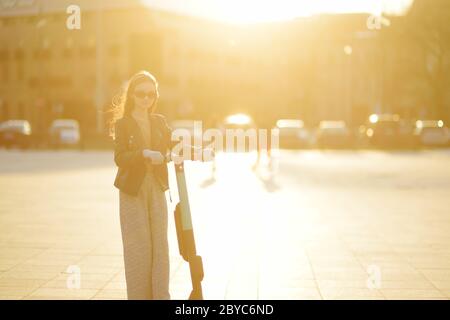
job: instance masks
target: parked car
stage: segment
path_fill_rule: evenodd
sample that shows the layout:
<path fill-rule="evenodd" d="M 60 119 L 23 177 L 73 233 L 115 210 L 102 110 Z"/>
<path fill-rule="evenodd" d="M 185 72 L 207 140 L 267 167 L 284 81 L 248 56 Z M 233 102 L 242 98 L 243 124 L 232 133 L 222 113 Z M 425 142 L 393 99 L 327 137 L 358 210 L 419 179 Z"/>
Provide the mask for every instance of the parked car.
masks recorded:
<path fill-rule="evenodd" d="M 352 136 L 351 132 L 344 121 L 321 121 L 317 133 L 317 146 L 320 148 L 343 148 L 352 146 Z"/>
<path fill-rule="evenodd" d="M 64 146 L 68 146 L 73 147 L 79 146 L 80 140 L 80 133 L 78 121 L 71 119 L 57 119 L 52 122 L 49 131 L 49 140 L 50 146 L 56 148 Z"/>
<path fill-rule="evenodd" d="M 366 135 L 371 146 L 380 147 L 407 147 L 412 146 L 413 138 L 413 129 L 411 125 L 408 121 L 400 119 L 400 116 L 396 114 L 372 114 L 369 118 L 369 122 L 366 127 Z"/>
<path fill-rule="evenodd" d="M 0 146 L 4 146 L 8 148 L 15 146 L 25 149 L 31 146 L 32 140 L 32 133 L 30 123 L 26 120 L 9 120 L 0 124 Z"/>
<path fill-rule="evenodd" d="M 279 119 L 276 124 L 276 126 L 279 130 L 279 144 L 280 148 L 292 149 L 310 147 L 310 135 L 308 131 L 304 126 L 304 122 L 302 120 L 294 119 Z"/>
<path fill-rule="evenodd" d="M 225 129 L 243 129 L 245 130 L 251 128 L 256 128 L 256 125 L 254 120 L 248 115 L 240 113 L 236 114 L 233 114 L 228 116 L 224 118 L 223 124 Z"/>
<path fill-rule="evenodd" d="M 450 133 L 448 128 L 444 124 L 443 120 L 417 120 L 416 123 L 416 127 L 414 131 L 414 135 L 419 145 L 428 146 L 446 146 L 449 142 L 449 137 Z"/>

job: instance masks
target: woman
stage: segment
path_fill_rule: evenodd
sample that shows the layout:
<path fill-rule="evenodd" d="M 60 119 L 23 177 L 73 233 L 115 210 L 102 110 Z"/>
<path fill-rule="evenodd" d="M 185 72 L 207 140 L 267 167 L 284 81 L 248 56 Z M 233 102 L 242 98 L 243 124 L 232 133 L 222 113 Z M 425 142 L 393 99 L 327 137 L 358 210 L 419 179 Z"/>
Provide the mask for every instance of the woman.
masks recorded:
<path fill-rule="evenodd" d="M 166 161 L 166 155 L 172 146 L 171 139 L 171 131 L 162 115 L 154 114 L 159 96 L 158 84 L 154 76 L 144 70 L 133 76 L 130 80 L 122 102 L 117 105 L 113 122 L 115 147 L 114 154 L 114 161 L 119 168 L 113 185 L 119 189 L 120 217 L 128 299 L 170 299 L 169 288 L 169 255 L 167 234 L 168 224 L 168 216 L 165 192 L 168 188 L 168 175 Z"/>

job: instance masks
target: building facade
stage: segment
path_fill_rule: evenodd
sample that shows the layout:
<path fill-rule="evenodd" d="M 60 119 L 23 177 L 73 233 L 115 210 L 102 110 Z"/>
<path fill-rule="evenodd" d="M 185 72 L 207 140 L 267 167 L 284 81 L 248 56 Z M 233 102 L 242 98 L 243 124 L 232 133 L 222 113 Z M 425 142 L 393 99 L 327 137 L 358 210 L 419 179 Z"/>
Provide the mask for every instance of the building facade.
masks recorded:
<path fill-rule="evenodd" d="M 389 55 L 397 55 L 396 50 L 383 41 L 383 31 L 367 29 L 367 15 L 318 16 L 287 21 L 244 26 L 228 24 L 161 11 L 142 5 L 140 1 L 124 0 L 107 1 L 93 0 L 77 1 L 81 11 L 81 29 L 67 29 L 67 8 L 72 1 L 33 0 L 16 0 L 13 5 L 0 7 L 0 121 L 15 118 L 28 119 L 35 130 L 44 132 L 54 118 L 71 118 L 79 120 L 85 134 L 103 133 L 107 131 L 108 114 L 104 112 L 132 74 L 143 69 L 152 72 L 160 82 L 161 98 L 158 108 L 171 118 L 186 118 L 205 119 L 224 116 L 233 112 L 245 112 L 252 115 L 263 114 L 272 120 L 288 117 L 302 118 L 312 125 L 323 119 L 343 120 L 356 125 L 364 121 L 370 113 L 386 111 L 386 83 L 396 59 L 386 59 L 386 45 L 391 47 Z"/>

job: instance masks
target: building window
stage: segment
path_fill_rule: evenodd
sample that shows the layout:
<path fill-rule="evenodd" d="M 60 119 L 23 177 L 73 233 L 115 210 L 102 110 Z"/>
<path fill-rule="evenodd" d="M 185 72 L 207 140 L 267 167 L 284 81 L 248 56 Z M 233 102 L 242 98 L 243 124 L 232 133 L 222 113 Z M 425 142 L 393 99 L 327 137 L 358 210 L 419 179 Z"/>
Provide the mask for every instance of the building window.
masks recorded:
<path fill-rule="evenodd" d="M 24 77 L 24 67 L 23 69 L 25 57 L 25 51 L 21 48 L 19 48 L 15 50 L 14 55 L 16 66 L 16 70 L 17 80 L 21 81 Z"/>
<path fill-rule="evenodd" d="M 3 82 L 4 80 L 5 82 L 9 80 L 9 74 L 8 63 L 4 61 L 0 63 L 0 76 Z"/>
<path fill-rule="evenodd" d="M 2 101 L 0 105 L 0 116 L 2 120 L 8 120 L 9 116 L 8 111 L 8 103 L 6 101 Z"/>
<path fill-rule="evenodd" d="M 21 61 L 17 61 L 17 79 L 21 81 L 22 81 L 24 77 L 24 73 L 23 62 Z"/>
<path fill-rule="evenodd" d="M 50 49 L 48 48 L 42 48 L 40 49 L 36 49 L 34 53 L 34 55 L 35 59 L 40 60 L 48 60 L 50 59 L 52 55 Z"/>
<path fill-rule="evenodd" d="M 82 46 L 80 49 L 80 57 L 83 58 L 94 58 L 96 53 L 96 49 L 94 45 L 90 45 L 88 46 Z"/>
<path fill-rule="evenodd" d="M 25 117 L 25 113 L 24 106 L 22 102 L 19 102 L 17 106 L 17 118 L 20 119 L 24 119 Z"/>
<path fill-rule="evenodd" d="M 35 76 L 31 77 L 28 81 L 28 83 L 31 88 L 35 88 L 39 86 L 39 79 Z"/>
<path fill-rule="evenodd" d="M 19 48 L 20 49 L 16 49 L 14 54 L 14 58 L 17 60 L 24 60 L 25 58 L 25 53 L 23 49 Z"/>
<path fill-rule="evenodd" d="M 38 17 L 36 16 L 29 16 L 27 20 L 28 23 L 32 25 L 32 27 L 34 27 L 38 21 Z"/>
<path fill-rule="evenodd" d="M 73 49 L 71 48 L 67 48 L 67 47 L 62 50 L 62 57 L 66 59 L 69 59 L 73 57 Z"/>
<path fill-rule="evenodd" d="M 9 53 L 7 49 L 1 49 L 0 52 L 0 61 L 4 61 L 6 62 L 9 58 Z"/>
<path fill-rule="evenodd" d="M 10 17 L 6 17 L 8 18 L 3 18 L 3 22 L 5 26 L 13 26 L 15 21 L 14 22 L 14 18 Z"/>
<path fill-rule="evenodd" d="M 74 42 L 72 38 L 73 37 L 70 37 L 66 38 L 65 44 L 62 50 L 62 57 L 66 59 L 69 59 L 73 57 L 74 51 L 73 46 L 74 48 Z"/>

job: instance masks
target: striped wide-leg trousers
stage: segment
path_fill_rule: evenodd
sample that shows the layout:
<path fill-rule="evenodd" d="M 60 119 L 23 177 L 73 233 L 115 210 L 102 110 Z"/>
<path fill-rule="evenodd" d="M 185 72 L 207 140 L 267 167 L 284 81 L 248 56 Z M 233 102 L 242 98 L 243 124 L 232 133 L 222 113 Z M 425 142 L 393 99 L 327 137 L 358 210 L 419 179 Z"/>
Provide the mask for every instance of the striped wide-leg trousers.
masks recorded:
<path fill-rule="evenodd" d="M 169 288 L 169 273 L 170 275 L 168 236 L 168 212 L 165 194 L 152 172 L 148 170 L 137 196 L 133 196 L 120 191 L 119 195 L 120 201 L 120 218 L 123 246 L 125 273 L 128 299 L 137 300 L 145 299 L 166 300 L 170 299 Z"/>

